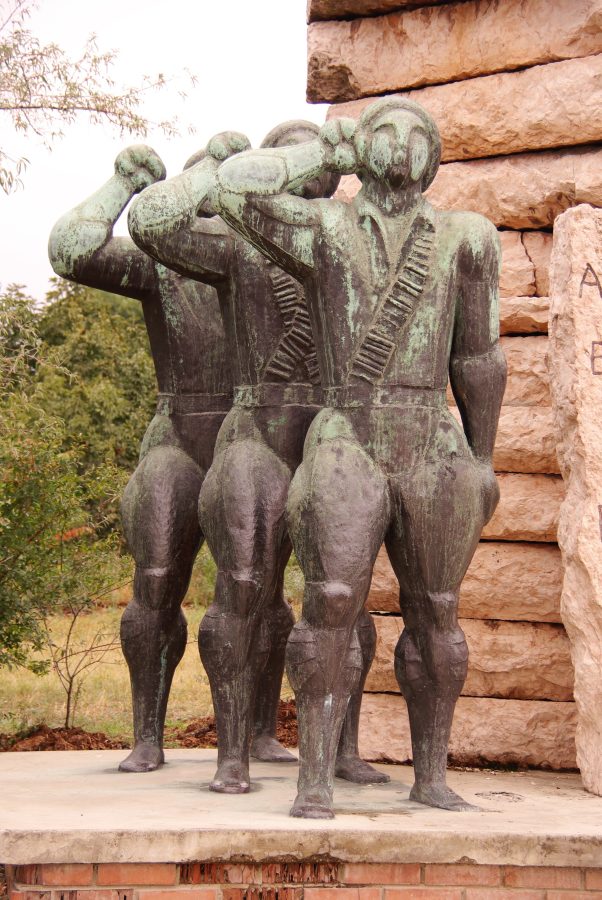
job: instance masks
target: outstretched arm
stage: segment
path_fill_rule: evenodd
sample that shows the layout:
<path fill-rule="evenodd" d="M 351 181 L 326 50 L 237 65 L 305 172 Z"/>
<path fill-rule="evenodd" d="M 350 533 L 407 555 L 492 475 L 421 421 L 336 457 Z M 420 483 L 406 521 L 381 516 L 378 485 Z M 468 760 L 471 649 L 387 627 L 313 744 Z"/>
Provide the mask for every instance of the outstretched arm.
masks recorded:
<path fill-rule="evenodd" d="M 115 174 L 95 193 L 57 221 L 51 232 L 49 240 L 49 256 L 52 267 L 57 274 L 76 282 L 138 299 L 143 297 L 154 280 L 154 262 L 128 239 L 113 237 L 113 227 L 131 198 L 152 183 L 165 177 L 165 167 L 155 152 L 145 145 L 135 145 L 125 149 L 115 159 Z"/>
<path fill-rule="evenodd" d="M 230 242 L 224 225 L 216 217 L 215 197 L 216 175 L 219 164 L 229 156 L 249 146 L 247 138 L 240 133 L 228 132 L 213 137 L 207 146 L 204 157 L 197 163 L 164 183 L 152 186 L 132 204 L 128 218 L 130 234 L 137 245 L 157 260 L 183 275 L 210 283 L 216 283 L 227 274 Z M 199 218 L 199 211 L 212 218 Z"/>
<path fill-rule="evenodd" d="M 354 171 L 357 166 L 356 154 L 352 142 L 355 125 L 354 120 L 341 119 L 324 125 L 317 139 L 301 144 L 247 151 L 223 163 L 218 172 L 218 186 L 217 201 L 224 219 L 267 255 L 297 277 L 308 276 L 313 270 L 315 244 L 320 217 L 319 204 L 296 195 L 305 184 L 330 172 L 343 173 Z"/>
<path fill-rule="evenodd" d="M 506 383 L 506 361 L 499 342 L 498 288 L 500 263 L 499 239 L 495 227 L 482 216 L 466 215 L 466 234 L 460 252 L 458 263 L 460 267 L 460 296 L 458 301 L 450 366 L 450 380 L 454 396 L 461 414 L 465 434 L 477 462 L 482 465 L 486 484 L 486 507 L 487 519 L 493 514 L 499 495 L 494 476 L 492 459 L 501 405 Z"/>

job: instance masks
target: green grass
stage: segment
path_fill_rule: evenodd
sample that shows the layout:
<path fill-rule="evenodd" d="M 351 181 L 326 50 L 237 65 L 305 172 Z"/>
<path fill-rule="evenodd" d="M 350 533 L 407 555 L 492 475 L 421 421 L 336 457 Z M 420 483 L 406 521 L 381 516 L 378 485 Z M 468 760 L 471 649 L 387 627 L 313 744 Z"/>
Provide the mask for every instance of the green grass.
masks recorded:
<path fill-rule="evenodd" d="M 199 625 L 212 596 L 215 577 L 215 566 L 207 550 L 203 548 L 196 563 L 190 588 L 185 603 L 189 642 L 184 657 L 175 673 L 167 714 L 167 725 L 173 725 L 208 714 L 212 711 L 208 680 L 200 661 L 196 640 Z M 131 701 L 128 671 L 120 649 L 116 647 L 96 666 L 90 669 L 83 683 L 73 723 L 89 731 L 101 731 L 113 737 L 132 740 Z M 8 670 L 0 671 L 0 732 L 12 734 L 42 722 L 51 727 L 63 726 L 65 714 L 65 694 L 55 673 L 38 676 L 22 669 Z M 77 625 L 76 645 L 87 647 L 97 633 L 117 639 L 120 619 L 127 596 L 123 591 L 111 603 L 82 616 Z M 288 565 L 285 581 L 285 594 L 298 614 L 304 579 L 295 560 Z M 60 646 L 69 626 L 69 617 L 56 615 L 51 622 L 52 639 Z M 285 680 L 283 697 L 292 696 Z"/>

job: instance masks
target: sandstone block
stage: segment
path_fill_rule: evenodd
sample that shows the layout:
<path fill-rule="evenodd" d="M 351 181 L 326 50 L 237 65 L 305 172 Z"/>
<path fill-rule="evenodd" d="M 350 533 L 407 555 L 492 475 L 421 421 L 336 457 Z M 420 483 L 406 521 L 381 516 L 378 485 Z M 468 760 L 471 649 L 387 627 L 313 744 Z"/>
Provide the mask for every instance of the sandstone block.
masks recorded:
<path fill-rule="evenodd" d="M 522 242 L 530 260 L 533 264 L 535 272 L 536 294 L 540 296 L 549 296 L 549 272 L 552 247 L 552 234 L 538 231 L 526 231 L 522 233 Z"/>
<path fill-rule="evenodd" d="M 503 401 L 505 406 L 546 406 L 550 405 L 548 366 L 547 358 L 548 348 L 548 339 L 544 336 L 525 336 L 523 337 L 502 337 L 500 342 L 506 357 L 508 369 L 508 379 Z"/>
<path fill-rule="evenodd" d="M 486 765 L 492 763 L 548 768 L 554 770 L 571 769 L 576 767 L 575 747 L 576 710 L 573 702 L 526 701 L 485 698 L 461 697 L 457 702 L 449 747 L 449 760 L 458 765 Z M 362 706 L 359 747 L 362 757 L 373 761 L 408 762 L 412 757 L 407 710 L 403 697 L 389 694 L 364 694 Z"/>
<path fill-rule="evenodd" d="M 498 226 L 520 229 L 544 228 L 552 225 L 556 216 L 570 207 L 583 202 L 602 203 L 602 149 L 579 149 L 563 151 L 551 151 L 447 164 L 440 167 L 439 172 L 427 195 L 433 206 L 443 209 L 470 210 L 482 213 Z"/>
<path fill-rule="evenodd" d="M 500 502 L 491 520 L 483 529 L 482 538 L 486 540 L 540 541 L 555 542 L 556 540 L 560 504 L 564 496 L 564 486 L 561 478 L 550 475 L 501 474 L 497 476 L 501 494 Z"/>
<path fill-rule="evenodd" d="M 336 102 L 429 84 L 443 84 L 492 73 L 519 69 L 553 61 L 593 55 L 602 50 L 600 0 L 528 0 L 506 0 L 502 3 L 483 0 L 388 13 L 384 16 L 343 21 L 315 22 L 309 26 L 307 98 L 311 102 Z"/>
<path fill-rule="evenodd" d="M 575 696 L 578 712 L 577 757 L 585 788 L 602 796 L 602 456 L 602 365 L 602 307 L 602 211 L 581 205 L 563 215 L 556 223 L 552 256 L 550 294 L 550 363 L 552 395 L 558 434 L 558 455 L 561 471 L 566 484 L 566 497 L 561 508 L 558 536 L 565 572 L 561 603 L 562 616 L 571 642 L 575 673 Z"/>
<path fill-rule="evenodd" d="M 514 231 L 500 231 L 499 236 L 501 245 L 502 259 L 500 278 L 500 293 L 501 297 L 524 296 L 529 296 L 536 293 L 536 287 L 535 268 L 532 260 L 528 254 L 522 239 L 522 232 Z"/>
<path fill-rule="evenodd" d="M 308 22 L 357 16 L 363 16 L 387 13 L 405 7 L 411 7 L 419 5 L 418 0 L 308 0 L 307 7 L 307 18 Z M 453 0 L 428 0 L 430 6 L 447 2 L 453 2 Z"/>
<path fill-rule="evenodd" d="M 470 210 L 485 215 L 499 227 L 515 229 L 540 229 L 552 226 L 556 217 L 570 207 L 583 203 L 602 205 L 602 150 L 589 148 L 582 149 L 517 154 L 507 157 L 448 163 L 441 166 L 433 184 L 426 195 L 435 208 L 451 210 Z M 336 197 L 344 202 L 351 201 L 360 188 L 360 182 L 355 175 L 342 177 Z"/>
<path fill-rule="evenodd" d="M 560 552 L 554 544 L 482 541 L 478 546 L 461 587 L 459 613 L 462 618 L 560 623 L 560 597 L 563 575 Z M 375 565 L 367 607 L 374 611 L 399 614 L 399 587 L 384 548 L 381 548 Z"/>
<path fill-rule="evenodd" d="M 509 699 L 569 701 L 573 699 L 573 674 L 568 637 L 562 625 L 470 619 L 460 619 L 460 625 L 464 631 L 469 649 L 468 675 L 462 691 L 463 696 L 505 698 Z M 366 684 L 366 691 L 400 693 L 394 671 L 394 652 L 403 628 L 403 619 L 399 617 L 375 615 L 374 620 L 377 630 L 376 654 Z"/>
<path fill-rule="evenodd" d="M 436 120 L 441 136 L 443 162 L 463 160 L 590 143 L 602 139 L 602 53 L 593 56 L 536 66 L 517 72 L 504 73 L 428 87 L 400 94 L 420 103 Z M 357 119 L 362 109 L 377 98 L 369 97 L 332 106 L 327 117 L 350 116 Z"/>
<path fill-rule="evenodd" d="M 541 543 L 495 542 L 483 541 L 478 546 L 461 587 L 459 612 L 463 618 L 491 619 L 518 621 L 561 622 L 559 607 L 563 573 L 559 550 L 556 545 Z"/>
<path fill-rule="evenodd" d="M 549 309 L 549 297 L 526 297 L 518 296 L 516 297 L 500 297 L 499 305 L 500 313 L 500 331 L 502 335 L 537 333 L 547 333 L 548 329 Z"/>

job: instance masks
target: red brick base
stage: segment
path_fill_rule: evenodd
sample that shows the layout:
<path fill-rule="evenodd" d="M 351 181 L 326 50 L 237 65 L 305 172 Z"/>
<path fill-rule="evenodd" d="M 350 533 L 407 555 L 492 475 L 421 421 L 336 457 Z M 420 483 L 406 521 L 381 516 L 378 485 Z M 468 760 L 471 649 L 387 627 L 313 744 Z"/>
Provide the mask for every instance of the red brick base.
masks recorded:
<path fill-rule="evenodd" d="M 454 864 L 351 864 L 322 859 L 299 862 L 268 860 L 262 863 L 202 862 L 193 863 L 38 865 L 7 867 L 9 900 L 593 900 L 602 897 L 602 869 Z"/>

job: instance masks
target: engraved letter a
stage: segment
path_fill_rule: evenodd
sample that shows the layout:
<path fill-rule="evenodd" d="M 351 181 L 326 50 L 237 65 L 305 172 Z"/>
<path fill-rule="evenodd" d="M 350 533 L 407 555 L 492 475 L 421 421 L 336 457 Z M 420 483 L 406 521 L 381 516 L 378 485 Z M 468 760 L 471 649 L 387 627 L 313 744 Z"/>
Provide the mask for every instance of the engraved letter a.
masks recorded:
<path fill-rule="evenodd" d="M 600 297 L 602 298 L 602 286 L 598 277 L 591 265 L 587 262 L 580 284 L 579 296 L 581 299 L 584 286 L 597 286 Z"/>

